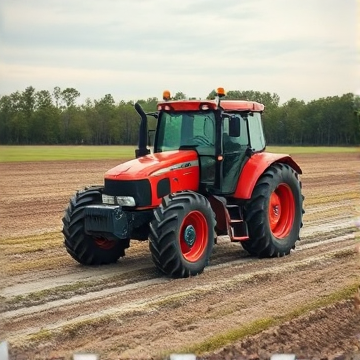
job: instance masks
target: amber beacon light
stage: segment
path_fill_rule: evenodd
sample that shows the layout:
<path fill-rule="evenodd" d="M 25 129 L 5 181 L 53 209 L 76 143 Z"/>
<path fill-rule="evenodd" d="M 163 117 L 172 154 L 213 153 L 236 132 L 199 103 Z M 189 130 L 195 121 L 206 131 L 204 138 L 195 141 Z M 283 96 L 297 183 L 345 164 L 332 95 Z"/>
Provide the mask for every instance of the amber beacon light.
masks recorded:
<path fill-rule="evenodd" d="M 221 97 L 225 96 L 225 92 L 224 88 L 220 87 L 218 88 L 217 89 L 217 96 Z"/>
<path fill-rule="evenodd" d="M 164 91 L 163 92 L 163 100 L 166 101 L 170 100 L 170 91 L 166 90 Z"/>

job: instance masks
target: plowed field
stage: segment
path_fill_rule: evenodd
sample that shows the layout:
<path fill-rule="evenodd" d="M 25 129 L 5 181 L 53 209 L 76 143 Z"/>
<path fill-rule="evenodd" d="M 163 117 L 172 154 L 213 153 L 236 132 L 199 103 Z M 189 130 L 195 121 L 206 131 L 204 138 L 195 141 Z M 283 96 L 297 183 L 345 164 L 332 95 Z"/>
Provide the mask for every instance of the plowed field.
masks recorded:
<path fill-rule="evenodd" d="M 104 171 L 118 164 L 116 161 L 67 161 L 0 164 L 0 206 L 1 301 L 1 339 L 9 341 L 10 359 L 32 359 L 71 358 L 72 353 L 99 353 L 101 359 L 164 359 L 169 353 L 184 352 L 196 353 L 203 359 L 267 358 L 274 353 L 290 352 L 306 358 L 332 358 L 340 354 L 360 353 L 360 313 L 355 310 L 353 298 L 360 280 L 360 256 L 355 250 L 357 244 L 355 222 L 360 207 L 360 158 L 358 154 L 297 155 L 293 156 L 303 169 L 302 181 L 305 204 L 304 226 L 296 248 L 288 257 L 272 259 L 250 258 L 238 243 L 230 243 L 227 237 L 222 237 L 215 246 L 211 262 L 202 275 L 187 279 L 170 279 L 159 274 L 152 263 L 147 242 L 132 242 L 125 256 L 113 265 L 91 268 L 79 265 L 65 252 L 61 230 L 61 217 L 70 197 L 76 190 L 88 185 L 101 184 Z"/>

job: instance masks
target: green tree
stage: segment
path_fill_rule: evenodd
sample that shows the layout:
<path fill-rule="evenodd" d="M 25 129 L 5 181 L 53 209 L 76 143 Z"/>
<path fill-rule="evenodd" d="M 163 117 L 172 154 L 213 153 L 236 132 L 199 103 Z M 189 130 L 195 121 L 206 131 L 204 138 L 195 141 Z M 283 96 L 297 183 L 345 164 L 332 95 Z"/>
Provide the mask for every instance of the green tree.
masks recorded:
<path fill-rule="evenodd" d="M 59 143 L 66 144 L 137 144 L 140 118 L 134 109 L 134 103 L 122 101 L 116 104 L 111 94 L 107 94 L 99 100 L 86 99 L 84 105 L 78 106 L 77 101 L 80 94 L 75 88 L 67 88 L 62 90 L 58 87 L 54 88 L 51 94 L 48 90 L 35 91 L 33 87 L 29 85 L 23 92 L 18 91 L 0 97 L 0 144 L 28 144 L 32 143 L 51 144 Z M 248 90 L 244 91 L 230 90 L 223 99 L 256 101 L 265 104 L 263 119 L 266 138 L 269 144 L 329 145 L 358 145 L 360 141 L 360 96 L 348 94 L 317 99 L 307 102 L 293 98 L 281 105 L 279 96 L 275 93 Z M 156 97 L 151 97 L 146 100 L 138 100 L 146 113 L 156 112 L 158 100 Z M 177 100 L 186 98 L 185 93 L 177 92 L 173 98 Z M 149 116 L 149 128 L 154 129 L 156 125 L 156 120 Z M 216 95 L 215 89 L 209 93 L 207 99 L 213 99 Z"/>
<path fill-rule="evenodd" d="M 55 105 L 57 109 L 58 108 L 60 107 L 61 95 L 61 91 L 60 87 L 56 86 L 55 88 L 54 86 L 53 92 L 52 94 L 55 101 Z"/>
<path fill-rule="evenodd" d="M 95 100 L 95 104 L 94 108 L 96 121 L 97 137 L 100 144 L 111 144 L 116 142 L 116 135 L 118 133 L 115 129 L 115 133 L 116 134 L 112 133 L 111 125 L 114 125 L 115 111 L 115 102 L 112 95 L 108 94 L 99 100 Z"/>
<path fill-rule="evenodd" d="M 355 125 L 354 125 L 356 137 L 356 141 L 355 139 L 356 144 L 360 144 L 360 96 L 358 95 L 354 95 L 353 100 L 353 106 L 355 118 L 354 121 Z"/>
<path fill-rule="evenodd" d="M 69 108 L 75 106 L 76 99 L 81 96 L 80 95 L 80 94 L 76 89 L 72 88 L 67 88 L 62 91 L 61 92 L 61 99 L 66 106 L 66 108 Z"/>
<path fill-rule="evenodd" d="M 80 93 L 76 89 L 72 88 L 67 88 L 62 90 L 60 94 L 60 99 L 61 103 L 60 108 L 62 110 L 61 117 L 61 138 L 63 143 L 67 144 L 72 143 L 72 139 L 73 135 L 69 134 L 70 124 L 72 120 L 75 116 L 77 112 L 76 101 L 77 98 L 80 97 Z M 72 129 L 76 126 L 75 125 L 71 125 Z"/>
<path fill-rule="evenodd" d="M 281 106 L 280 112 L 277 112 L 281 126 L 281 134 L 281 138 L 278 140 L 282 139 L 282 143 L 287 144 L 301 145 L 303 142 L 304 133 L 303 114 L 305 103 L 304 101 L 300 101 L 294 98 L 292 98 Z"/>
<path fill-rule="evenodd" d="M 6 95 L 5 95 L 1 97 L 0 98 L 0 143 L 3 144 L 9 143 L 10 139 L 10 124 L 12 117 L 14 114 L 13 106 L 12 101 L 10 96 Z"/>
<path fill-rule="evenodd" d="M 60 113 L 58 109 L 54 106 L 53 102 L 52 97 L 49 91 L 45 90 L 42 90 L 35 93 L 35 97 L 36 101 L 35 106 L 35 111 L 33 117 L 32 125 L 30 133 L 32 143 L 43 144 L 56 144 L 59 142 L 60 124 Z"/>
<path fill-rule="evenodd" d="M 123 130 L 121 134 L 121 143 L 125 145 L 135 145 L 138 141 L 138 131 L 140 122 L 140 118 L 134 108 L 134 103 L 130 102 L 125 103 L 123 100 L 119 105 L 117 110 L 120 126 Z"/>
<path fill-rule="evenodd" d="M 19 125 L 22 130 L 22 139 L 19 141 L 26 144 L 31 143 L 30 132 L 32 126 L 36 100 L 35 95 L 35 87 L 29 86 L 21 93 L 19 105 L 20 105 L 20 114 L 16 117 Z"/>
<path fill-rule="evenodd" d="M 175 100 L 183 100 L 187 99 L 186 95 L 182 92 L 177 92 L 172 99 Z"/>

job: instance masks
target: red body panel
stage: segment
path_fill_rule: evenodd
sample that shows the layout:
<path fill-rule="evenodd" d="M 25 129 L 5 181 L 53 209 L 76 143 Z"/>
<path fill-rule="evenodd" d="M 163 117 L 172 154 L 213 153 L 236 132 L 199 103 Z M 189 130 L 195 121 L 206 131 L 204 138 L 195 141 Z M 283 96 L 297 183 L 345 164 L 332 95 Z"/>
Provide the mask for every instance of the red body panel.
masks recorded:
<path fill-rule="evenodd" d="M 235 198 L 244 199 L 250 199 L 254 188 L 256 183 L 259 178 L 268 167 L 275 162 L 288 164 L 290 166 L 298 173 L 301 174 L 302 172 L 300 168 L 296 162 L 288 155 L 284 154 L 276 154 L 263 152 L 261 153 L 257 153 L 252 156 L 245 165 L 240 175 L 239 181 L 234 195 Z"/>
<path fill-rule="evenodd" d="M 132 180 L 149 179 L 152 191 L 152 207 L 158 206 L 161 202 L 161 198 L 158 198 L 156 189 L 159 181 L 165 178 L 169 178 L 171 192 L 186 190 L 198 191 L 199 185 L 199 169 L 197 153 L 191 150 L 183 151 L 176 150 L 160 153 L 151 154 L 135 159 L 129 161 L 119 165 L 109 170 L 105 174 L 105 179 L 122 180 Z"/>
<path fill-rule="evenodd" d="M 220 106 L 226 111 L 263 111 L 264 109 L 264 105 L 257 102 L 251 101 L 230 100 L 222 100 Z"/>
<path fill-rule="evenodd" d="M 206 105 L 208 106 L 208 108 L 213 110 L 217 109 L 217 104 L 213 101 L 206 101 L 192 100 L 186 101 L 182 100 L 180 101 L 173 101 L 159 102 L 158 105 L 158 110 L 162 110 L 183 111 L 199 111 L 201 106 Z"/>
<path fill-rule="evenodd" d="M 173 101 L 159 102 L 158 106 L 158 110 L 167 110 L 166 106 L 167 107 L 174 111 L 199 111 L 203 105 L 207 105 L 209 109 L 215 110 L 219 108 L 214 100 L 190 100 L 186 101 L 182 100 L 180 101 Z M 264 111 L 264 105 L 257 102 L 250 101 L 236 100 L 223 100 L 220 104 L 221 108 L 225 111 Z"/>

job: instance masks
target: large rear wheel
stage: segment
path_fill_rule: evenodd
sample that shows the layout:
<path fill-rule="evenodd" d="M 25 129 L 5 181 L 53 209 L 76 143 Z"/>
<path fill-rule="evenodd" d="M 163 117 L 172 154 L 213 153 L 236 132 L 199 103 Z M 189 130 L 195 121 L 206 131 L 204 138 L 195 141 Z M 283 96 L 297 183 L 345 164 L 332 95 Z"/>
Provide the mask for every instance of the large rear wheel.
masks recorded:
<path fill-rule="evenodd" d="M 270 257 L 287 255 L 295 247 L 295 243 L 299 238 L 300 229 L 302 226 L 303 204 L 303 197 L 301 193 L 301 184 L 295 171 L 289 165 L 276 163 L 270 166 L 259 179 L 255 187 L 251 198 L 245 209 L 245 217 L 248 227 L 250 240 L 242 242 L 243 248 L 253 255 L 261 257 Z"/>
<path fill-rule="evenodd" d="M 92 204 L 101 204 L 101 187 L 91 187 L 77 192 L 71 199 L 68 207 L 62 220 L 63 224 L 64 243 L 67 251 L 78 262 L 85 265 L 97 265 L 115 263 L 120 257 L 125 255 L 125 249 L 129 247 L 129 239 L 123 240 L 117 240 L 102 236 L 93 236 L 85 233 L 84 227 L 85 207 Z"/>
<path fill-rule="evenodd" d="M 214 230 L 216 222 L 215 217 L 208 200 L 203 196 L 197 193 L 189 191 L 185 191 L 165 196 L 160 207 L 154 211 L 155 218 L 150 225 L 150 249 L 154 263 L 161 271 L 173 277 L 188 277 L 200 274 L 208 263 L 213 247 L 215 239 L 215 234 Z"/>

